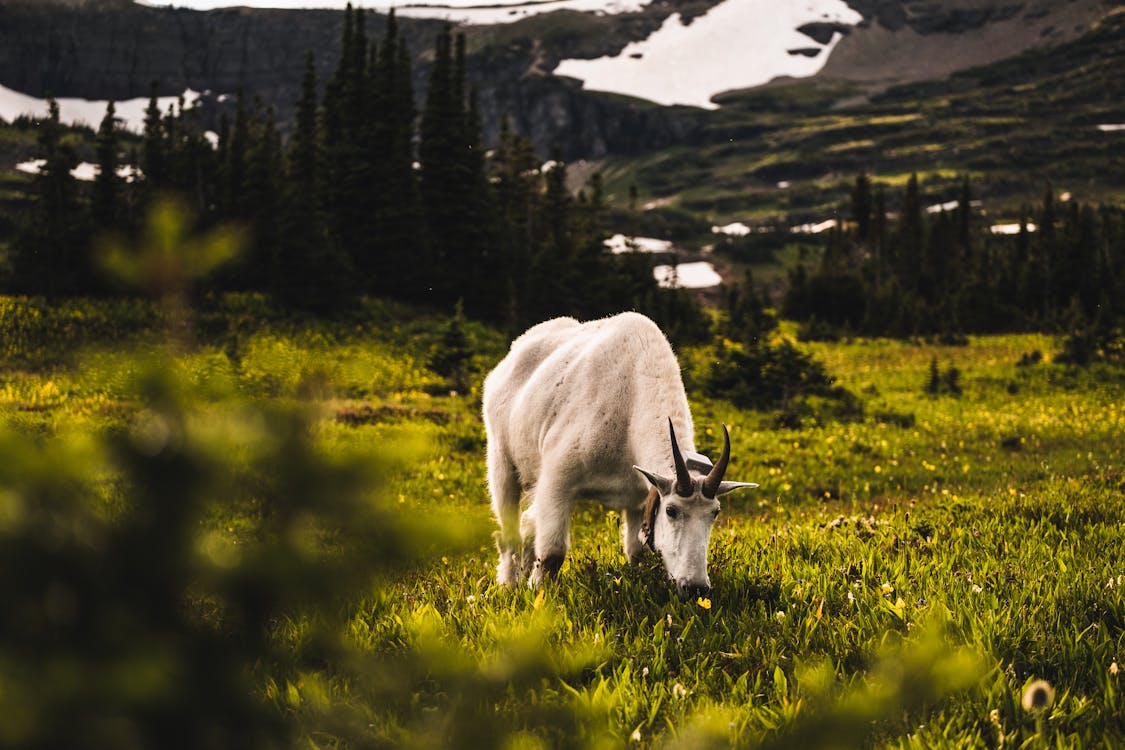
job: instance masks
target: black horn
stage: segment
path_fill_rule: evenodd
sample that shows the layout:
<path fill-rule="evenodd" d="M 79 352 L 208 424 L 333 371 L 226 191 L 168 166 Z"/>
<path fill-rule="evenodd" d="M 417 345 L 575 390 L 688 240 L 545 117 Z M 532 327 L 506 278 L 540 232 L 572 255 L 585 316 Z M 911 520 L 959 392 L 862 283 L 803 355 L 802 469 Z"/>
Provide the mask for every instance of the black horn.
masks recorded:
<path fill-rule="evenodd" d="M 676 475 L 676 479 L 674 489 L 677 495 L 684 497 L 689 497 L 693 495 L 694 489 L 693 482 L 689 473 L 684 459 L 679 448 L 671 419 L 669 417 L 669 426 L 672 450 L 674 460 Z"/>
<path fill-rule="evenodd" d="M 712 500 L 717 495 L 729 462 L 730 454 L 730 442 L 729 433 L 725 424 L 723 424 L 724 447 L 721 455 L 703 482 L 701 490 L 703 495 Z"/>

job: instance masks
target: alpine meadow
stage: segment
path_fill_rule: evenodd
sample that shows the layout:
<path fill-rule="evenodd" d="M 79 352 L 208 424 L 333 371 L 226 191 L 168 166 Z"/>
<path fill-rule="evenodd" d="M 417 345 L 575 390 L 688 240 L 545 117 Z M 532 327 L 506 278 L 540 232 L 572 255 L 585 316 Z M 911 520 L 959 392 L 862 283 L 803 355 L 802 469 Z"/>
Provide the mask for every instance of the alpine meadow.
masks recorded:
<path fill-rule="evenodd" d="M 0 582 L 0 748 L 1096 748 L 1125 746 L 1125 239 L 1125 13 L 1117 2 L 847 0 L 786 4 L 775 49 L 729 58 L 781 76 L 738 89 L 736 69 L 693 87 L 692 102 L 665 104 L 659 75 L 629 90 L 628 66 L 661 65 L 667 38 L 677 42 L 684 81 L 699 74 L 688 49 L 727 54 L 704 35 L 765 3 L 695 0 L 458 8 L 189 9 L 120 0 L 0 0 Z M 483 383 L 529 328 L 557 317 L 596 321 L 629 311 L 618 331 L 645 331 L 646 369 L 618 362 L 617 376 L 660 378 L 646 393 L 678 394 L 677 364 L 690 410 L 646 402 L 643 417 L 660 423 L 666 466 L 640 456 L 653 503 L 707 499 L 707 571 L 671 579 L 652 518 L 625 549 L 641 508 L 581 501 L 572 509 L 566 553 L 529 577 L 512 500 L 503 535 L 493 514 L 484 406 L 522 370 Z M 526 509 L 544 456 L 605 468 L 590 451 L 551 449 L 545 414 L 523 413 L 512 440 L 540 425 L 543 438 L 519 476 Z M 567 439 L 637 433 L 600 427 L 601 412 Z M 581 394 L 629 394 L 629 383 L 583 382 Z M 646 487 L 631 462 L 604 471 Z M 98 106 L 101 126 L 67 115 Z"/>

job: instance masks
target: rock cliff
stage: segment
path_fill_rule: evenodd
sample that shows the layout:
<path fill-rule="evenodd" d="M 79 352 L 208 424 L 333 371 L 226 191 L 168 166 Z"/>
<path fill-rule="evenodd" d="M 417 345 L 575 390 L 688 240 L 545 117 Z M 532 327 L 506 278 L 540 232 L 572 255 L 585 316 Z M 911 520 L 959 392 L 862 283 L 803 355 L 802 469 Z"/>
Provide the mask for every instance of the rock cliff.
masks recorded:
<path fill-rule="evenodd" d="M 28 94 L 113 99 L 147 96 L 154 81 L 161 95 L 175 95 L 189 88 L 213 93 L 204 100 L 205 112 L 214 122 L 222 106 L 217 97 L 242 90 L 274 108 L 283 126 L 291 118 L 307 51 L 314 50 L 322 82 L 327 79 L 336 63 L 343 18 L 341 11 L 232 8 L 208 11 L 140 6 L 128 0 L 0 0 L 0 84 Z M 529 136 L 543 153 L 556 145 L 567 159 L 625 153 L 724 137 L 722 115 L 686 108 L 667 108 L 629 98 L 583 91 L 580 82 L 550 74 L 561 58 L 617 54 L 628 42 L 648 36 L 673 11 L 689 19 L 705 12 L 719 0 L 655 0 L 641 12 L 614 16 L 561 11 L 501 26 L 467 27 L 470 77 L 478 84 L 485 137 L 493 139 L 503 113 L 509 113 L 516 130 Z M 885 86 L 943 76 L 960 68 L 1016 53 L 1039 42 L 1075 33 L 1111 7 L 1103 0 L 1076 0 L 1063 4 L 1042 0 L 951 0 L 941 3 L 912 0 L 847 0 L 866 20 L 839 44 L 822 74 L 830 78 Z M 424 92 L 430 51 L 441 21 L 402 18 L 399 26 L 415 58 L 415 91 Z M 366 13 L 367 31 L 378 40 L 385 30 L 385 15 Z M 812 25 L 803 31 L 814 39 L 839 30 Z"/>

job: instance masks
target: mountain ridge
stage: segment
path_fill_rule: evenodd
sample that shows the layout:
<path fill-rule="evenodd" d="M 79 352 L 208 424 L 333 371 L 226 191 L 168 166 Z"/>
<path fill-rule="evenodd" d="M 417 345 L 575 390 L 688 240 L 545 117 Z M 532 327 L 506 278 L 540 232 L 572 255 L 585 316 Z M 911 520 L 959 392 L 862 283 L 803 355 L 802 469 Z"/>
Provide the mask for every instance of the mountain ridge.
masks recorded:
<path fill-rule="evenodd" d="M 283 125 L 291 119 L 306 50 L 317 49 L 320 78 L 326 81 L 337 59 L 342 12 L 333 10 L 276 10 L 235 8 L 207 11 L 142 6 L 125 0 L 54 0 L 48 5 L 20 0 L 0 0 L 0 83 L 27 94 L 122 99 L 147 95 L 154 80 L 161 95 L 175 95 L 187 88 L 210 92 L 202 104 L 216 123 L 220 96 L 242 89 L 274 107 Z M 480 84 L 480 105 L 486 141 L 495 137 L 502 116 L 509 113 L 514 129 L 530 137 L 543 153 L 556 146 L 566 159 L 599 158 L 613 154 L 634 154 L 679 144 L 696 145 L 726 134 L 724 119 L 691 108 L 663 107 L 632 97 L 587 91 L 578 80 L 552 74 L 562 58 L 597 58 L 618 53 L 630 42 L 646 38 L 673 12 L 690 22 L 716 4 L 713 0 L 656 0 L 639 12 L 603 16 L 562 10 L 502 25 L 464 27 L 468 42 L 470 77 Z M 1076 0 L 1057 7 L 1045 0 L 955 0 L 941 4 L 911 0 L 846 0 L 865 19 L 840 41 L 815 80 L 848 83 L 827 106 L 864 100 L 895 85 L 938 78 L 1042 44 L 1049 45 L 1073 37 L 1116 4 L 1099 0 Z M 415 58 L 415 89 L 423 91 L 432 41 L 443 21 L 399 18 L 399 27 Z M 368 33 L 378 40 L 385 27 L 385 15 L 366 11 Z M 813 27 L 803 32 L 815 39 L 826 31 Z"/>

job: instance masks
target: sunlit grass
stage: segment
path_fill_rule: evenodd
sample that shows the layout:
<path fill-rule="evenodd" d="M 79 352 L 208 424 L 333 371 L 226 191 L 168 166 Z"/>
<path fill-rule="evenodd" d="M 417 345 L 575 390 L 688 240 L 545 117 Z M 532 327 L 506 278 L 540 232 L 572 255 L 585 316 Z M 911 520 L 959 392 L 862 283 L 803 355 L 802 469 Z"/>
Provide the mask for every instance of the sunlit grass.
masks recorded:
<path fill-rule="evenodd" d="M 371 586 L 371 594 L 343 603 L 347 642 L 361 662 L 324 660 L 295 674 L 263 666 L 259 689 L 309 745 L 380 744 L 491 746 L 741 745 L 930 747 L 1113 744 L 1125 740 L 1119 705 L 1118 665 L 1125 656 L 1125 569 L 1117 553 L 1125 539 L 1121 436 L 1125 434 L 1125 380 L 1119 370 L 1073 370 L 1049 362 L 1057 342 L 1042 335 L 972 337 L 966 347 L 867 339 L 807 347 L 865 405 L 863 418 L 781 430 L 770 413 L 743 412 L 720 400 L 693 399 L 699 449 L 715 453 L 720 421 L 732 426 L 732 478 L 761 483 L 760 489 L 727 496 L 710 548 L 713 591 L 708 600 L 679 600 L 654 557 L 630 567 L 621 554 L 617 514 L 587 505 L 576 512 L 571 550 L 560 580 L 539 591 L 497 588 L 477 390 L 455 395 L 426 365 L 442 321 L 370 305 L 351 322 L 321 323 L 272 317 L 259 301 L 241 300 L 204 317 L 197 345 L 177 357 L 178 377 L 198 395 L 201 419 L 228 461 L 247 455 L 245 426 L 224 417 L 232 401 L 312 402 L 319 417 L 312 436 L 319 454 L 344 463 L 374 446 L 411 445 L 410 459 L 387 478 L 382 496 L 404 519 L 450 515 L 469 537 L 462 552 L 437 548 Z M 42 440 L 138 429 L 136 388 L 157 324 L 115 303 L 77 303 L 55 311 L 29 305 L 41 315 L 101 321 L 88 341 L 75 331 L 71 349 L 44 351 L 51 338 L 25 318 L 19 345 L 4 358 L 0 413 L 17 435 Z M 220 564 L 232 550 L 255 541 L 248 505 L 225 505 L 205 520 L 203 552 Z M 923 389 L 932 359 L 961 371 L 962 396 L 929 396 Z M 273 636 L 283 648 L 308 650 L 314 629 L 307 619 L 278 620 Z M 1056 694 L 1048 713 L 1036 716 L 1020 707 L 1024 688 L 1035 679 L 1048 680 Z M 502 355 L 506 340 L 496 332 L 473 328 L 479 375 Z M 109 499 L 116 490 L 106 474 L 98 490 Z M 254 442 L 269 437 L 260 422 L 251 431 Z M 1046 362 L 1016 364 L 1038 350 Z"/>

